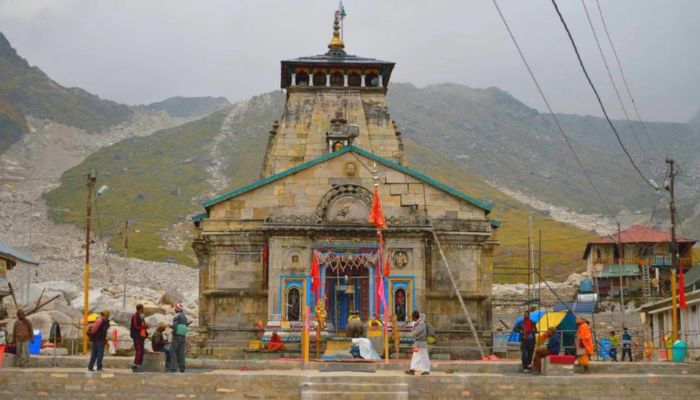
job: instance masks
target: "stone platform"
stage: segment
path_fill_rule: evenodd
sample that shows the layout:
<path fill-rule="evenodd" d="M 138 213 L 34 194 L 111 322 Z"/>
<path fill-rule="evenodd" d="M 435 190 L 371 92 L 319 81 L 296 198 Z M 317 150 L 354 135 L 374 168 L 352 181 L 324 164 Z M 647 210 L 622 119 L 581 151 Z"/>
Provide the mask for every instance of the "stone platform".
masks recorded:
<path fill-rule="evenodd" d="M 494 399 L 533 398 L 572 399 L 656 399 L 660 398 L 695 399 L 700 389 L 700 376 L 694 368 L 692 374 L 661 375 L 654 373 L 616 375 L 610 374 L 581 374 L 553 377 L 514 373 L 457 373 L 434 372 L 429 376 L 408 376 L 397 370 L 380 370 L 373 374 L 345 372 L 333 372 L 323 373 L 316 370 L 286 369 L 283 374 L 278 370 L 193 370 L 187 373 L 135 373 L 119 370 L 96 373 L 88 372 L 83 369 L 61 368 L 38 368 L 20 369 L 11 368 L 0 370 L 0 398 L 9 400 L 22 399 L 42 399 L 73 400 L 103 398 L 115 400 L 141 398 L 186 399 L 331 399 L 335 400 L 350 399 Z"/>

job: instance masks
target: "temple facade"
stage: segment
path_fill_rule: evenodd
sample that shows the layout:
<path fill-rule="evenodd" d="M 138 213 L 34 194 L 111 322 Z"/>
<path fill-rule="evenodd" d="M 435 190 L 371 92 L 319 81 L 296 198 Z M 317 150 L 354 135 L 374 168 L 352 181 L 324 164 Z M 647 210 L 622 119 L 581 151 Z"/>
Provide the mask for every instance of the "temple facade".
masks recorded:
<path fill-rule="evenodd" d="M 412 310 L 420 310 L 439 331 L 463 332 L 468 337 L 467 324 L 440 253 L 441 249 L 477 328 L 490 331 L 492 270 L 497 222 L 488 218 L 492 206 L 406 166 L 400 132 L 388 113 L 386 95 L 395 63 L 346 54 L 335 19 L 333 37 L 325 54 L 281 61 L 281 86 L 288 96 L 283 116 L 272 125 L 260 179 L 247 185 L 204 202 L 205 212 L 194 217 L 194 248 L 200 265 L 200 325 L 202 329 L 202 345 L 210 348 L 243 346 L 258 322 L 292 331 L 287 340 L 293 342 L 294 331 L 307 316 L 313 319 L 317 300 L 311 291 L 311 262 L 317 260 L 320 278 L 320 297 L 326 306 L 329 335 L 343 335 L 349 314 L 355 312 L 363 320 L 388 313 L 396 316 L 400 326 L 409 322 Z M 376 229 L 368 220 L 373 193 L 376 187 L 387 222 L 384 245 L 380 250 Z"/>

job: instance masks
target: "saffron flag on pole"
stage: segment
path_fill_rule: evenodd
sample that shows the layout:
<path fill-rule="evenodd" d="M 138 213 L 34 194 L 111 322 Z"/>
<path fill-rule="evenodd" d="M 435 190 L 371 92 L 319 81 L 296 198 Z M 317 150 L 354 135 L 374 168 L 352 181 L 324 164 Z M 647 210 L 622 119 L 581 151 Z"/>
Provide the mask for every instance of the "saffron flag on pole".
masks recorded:
<path fill-rule="evenodd" d="M 317 252 L 315 250 L 312 255 L 311 275 L 312 281 L 312 292 L 316 300 L 320 299 L 319 298 L 320 280 L 320 274 L 318 262 Z"/>
<path fill-rule="evenodd" d="M 381 229 L 386 227 L 386 221 L 382 211 L 377 187 L 375 185 L 374 193 L 371 205 L 369 217 L 369 222 L 373 223 L 377 229 Z"/>
<path fill-rule="evenodd" d="M 687 306 L 686 302 L 685 289 L 684 279 L 683 266 L 678 269 L 680 270 L 679 281 L 679 301 L 680 309 L 685 310 Z"/>

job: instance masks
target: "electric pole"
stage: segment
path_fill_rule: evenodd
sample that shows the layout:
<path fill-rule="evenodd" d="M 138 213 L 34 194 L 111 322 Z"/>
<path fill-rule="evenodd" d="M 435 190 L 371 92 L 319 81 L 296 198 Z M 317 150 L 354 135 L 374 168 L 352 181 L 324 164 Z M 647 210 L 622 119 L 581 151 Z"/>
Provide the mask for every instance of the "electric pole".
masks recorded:
<path fill-rule="evenodd" d="M 675 226 L 676 228 L 676 213 L 674 193 L 674 182 L 676 174 L 675 167 L 675 161 L 672 159 L 667 159 L 666 162 L 669 166 L 668 184 L 665 188 L 670 192 L 670 200 L 669 204 L 670 208 L 671 226 L 671 262 L 672 266 L 671 273 L 671 285 L 672 307 L 672 341 L 675 342 L 678 338 L 678 313 L 676 271 L 679 266 L 678 263 L 678 253 Z"/>
<path fill-rule="evenodd" d="M 124 239 L 123 243 L 124 255 L 124 259 L 126 264 L 123 270 L 123 311 L 126 311 L 127 284 L 128 255 L 128 224 L 129 224 L 128 220 L 125 220 L 124 225 L 124 233 L 123 231 Z"/>
<path fill-rule="evenodd" d="M 87 176 L 87 190 L 86 213 L 86 225 L 85 248 L 84 286 L 84 304 L 83 319 L 84 323 L 83 328 L 82 347 L 83 353 L 87 353 L 87 343 L 88 339 L 87 335 L 89 307 L 89 290 L 90 268 L 90 232 L 92 200 L 92 194 L 96 180 L 96 175 L 94 172 L 90 172 Z"/>
<path fill-rule="evenodd" d="M 624 298 L 623 275 L 622 271 L 623 267 L 623 263 L 624 253 L 621 242 L 621 229 L 620 224 L 621 223 L 617 222 L 617 236 L 618 258 L 618 265 L 620 293 L 621 322 L 621 330 L 625 325 L 625 313 Z"/>

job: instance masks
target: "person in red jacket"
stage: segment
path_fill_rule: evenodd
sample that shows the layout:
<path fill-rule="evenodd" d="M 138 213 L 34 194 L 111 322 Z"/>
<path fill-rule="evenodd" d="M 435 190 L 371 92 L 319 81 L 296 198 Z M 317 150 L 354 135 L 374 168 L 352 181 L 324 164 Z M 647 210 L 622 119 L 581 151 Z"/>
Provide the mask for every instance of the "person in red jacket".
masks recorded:
<path fill-rule="evenodd" d="M 103 370 L 103 364 L 104 350 L 106 342 L 107 333 L 110 325 L 109 322 L 110 310 L 103 310 L 98 318 L 89 329 L 89 335 L 92 346 L 90 359 L 88 367 L 88 371 L 94 371 L 95 364 L 98 372 Z"/>
<path fill-rule="evenodd" d="M 147 330 L 148 326 L 144 319 L 143 310 L 144 308 L 142 304 L 137 304 L 136 311 L 131 317 L 130 330 L 130 335 L 134 342 L 135 354 L 134 364 L 132 366 L 132 371 L 136 372 L 140 370 L 142 365 L 144 352 L 144 346 L 147 335 Z"/>

